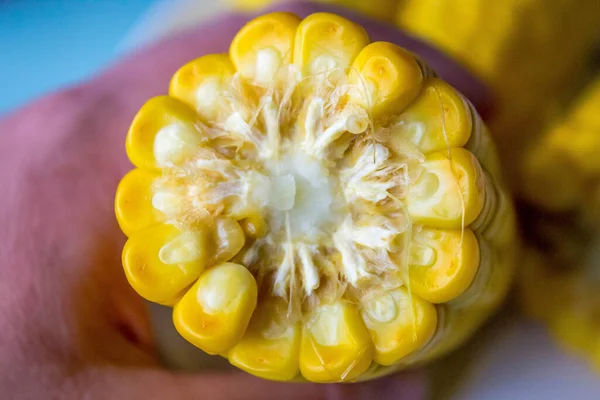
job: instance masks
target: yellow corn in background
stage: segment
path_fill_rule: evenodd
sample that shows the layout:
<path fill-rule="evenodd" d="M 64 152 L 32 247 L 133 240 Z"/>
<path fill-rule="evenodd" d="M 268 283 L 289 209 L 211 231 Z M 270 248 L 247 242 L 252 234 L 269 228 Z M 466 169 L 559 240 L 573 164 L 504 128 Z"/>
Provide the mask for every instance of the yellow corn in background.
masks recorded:
<path fill-rule="evenodd" d="M 451 0 L 401 0 L 397 12 L 397 24 L 409 32 L 430 42 L 448 53 L 468 67 L 491 86 L 496 96 L 495 115 L 488 123 L 497 141 L 510 181 L 516 185 L 526 185 L 528 181 L 522 181 L 519 168 L 523 147 L 541 133 L 550 119 L 560 115 L 563 105 L 584 81 L 584 73 L 592 53 L 600 38 L 600 26 L 597 19 L 600 14 L 600 2 L 596 0 L 465 0 L 458 2 Z"/>
<path fill-rule="evenodd" d="M 531 202 L 550 211 L 565 212 L 583 209 L 591 216 L 600 217 L 600 75 L 593 84 L 586 88 L 577 101 L 573 105 L 571 110 L 529 148 L 523 161 L 524 180 L 527 184 L 523 190 Z"/>
<path fill-rule="evenodd" d="M 557 342 L 566 350 L 588 360 L 592 367 L 600 372 L 600 325 L 598 317 L 600 312 L 600 297 L 597 292 L 600 285 L 600 276 L 598 266 L 598 231 L 577 221 L 572 216 L 558 215 L 551 216 L 543 215 L 544 221 L 532 221 L 533 233 L 537 235 L 536 245 L 528 248 L 518 282 L 520 299 L 526 313 L 545 324 Z"/>
<path fill-rule="evenodd" d="M 559 342 L 567 348 L 588 358 L 600 369 L 600 324 L 598 318 L 600 311 L 600 297 L 597 292 L 600 287 L 600 275 L 598 246 L 600 211 L 600 81 L 599 76 L 595 82 L 586 89 L 568 112 L 529 149 L 523 161 L 526 183 L 526 194 L 531 202 L 547 211 L 543 222 L 534 221 L 535 232 L 530 235 L 542 240 L 541 246 L 534 246 L 528 253 L 520 282 L 522 301 L 528 314 L 545 322 Z"/>
<path fill-rule="evenodd" d="M 436 358 L 461 344 L 498 308 L 506 293 L 515 267 L 515 222 L 513 208 L 502 186 L 498 162 L 488 132 L 470 103 L 451 86 L 427 72 L 413 54 L 388 42 L 371 43 L 363 28 L 334 14 L 316 13 L 303 20 L 289 13 L 271 13 L 250 21 L 234 38 L 228 54 L 212 54 L 190 61 L 173 75 L 168 95 L 150 99 L 135 116 L 126 139 L 127 154 L 136 168 L 124 177 L 116 193 L 115 214 L 128 239 L 123 252 L 124 270 L 132 287 L 147 300 L 173 307 L 173 324 L 184 338 L 209 354 L 221 355 L 242 370 L 267 379 L 286 381 L 303 379 L 315 382 L 337 382 L 369 379 Z"/>

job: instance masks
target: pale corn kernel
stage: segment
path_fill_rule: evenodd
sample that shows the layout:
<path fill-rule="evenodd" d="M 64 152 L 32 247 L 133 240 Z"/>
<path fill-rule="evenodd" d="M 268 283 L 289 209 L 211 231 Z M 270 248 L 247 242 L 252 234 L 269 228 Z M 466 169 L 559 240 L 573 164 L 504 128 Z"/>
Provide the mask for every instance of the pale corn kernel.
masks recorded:
<path fill-rule="evenodd" d="M 175 214 L 183 212 L 184 206 L 184 200 L 183 196 L 175 193 L 171 193 L 167 191 L 155 191 L 151 198 L 151 204 L 153 208 L 167 215 L 171 214 Z"/>
<path fill-rule="evenodd" d="M 420 91 L 423 79 L 423 73 L 420 66 L 413 56 L 405 50 L 395 45 L 385 42 L 374 42 L 363 48 L 354 61 L 348 76 L 350 83 L 356 85 L 356 89 L 351 92 L 350 96 L 352 101 L 364 107 L 376 115 L 387 113 L 399 113 L 416 98 Z"/>
<path fill-rule="evenodd" d="M 276 78 L 278 71 L 290 63 L 297 28 L 301 19 L 292 14 L 281 12 L 268 14 L 257 18 L 251 21 L 243 27 L 232 41 L 229 52 L 232 61 L 238 72 L 244 77 L 262 86 L 269 87 Z"/>
<path fill-rule="evenodd" d="M 240 225 L 247 236 L 254 239 L 258 239 L 264 237 L 267 232 L 267 225 L 264 219 L 260 214 L 256 213 L 249 216 L 245 218 L 240 221 Z"/>
<path fill-rule="evenodd" d="M 362 301 L 362 314 L 366 325 L 371 334 L 375 348 L 374 360 L 381 365 L 393 365 L 409 354 L 423 347 L 432 337 L 436 329 L 437 321 L 437 315 L 433 305 L 415 296 L 410 296 L 406 288 L 397 288 L 385 292 L 368 296 Z"/>
<path fill-rule="evenodd" d="M 446 230 L 421 228 L 413 231 L 410 250 L 409 285 L 413 293 L 427 301 L 435 303 L 446 303 L 461 295 L 471 284 L 477 273 L 480 261 L 479 246 L 476 238 L 472 231 L 468 229 Z"/>
<path fill-rule="evenodd" d="M 421 223 L 430 227 L 458 229 L 471 223 L 479 216 L 485 200 L 484 181 L 483 173 L 477 159 L 469 152 L 461 148 L 453 148 L 448 152 L 438 152 L 430 154 L 421 166 L 422 170 L 420 175 L 409 189 L 406 200 L 408 212 L 415 223 Z"/>
<path fill-rule="evenodd" d="M 208 234 L 203 230 L 189 231 L 182 231 L 173 225 L 165 224 L 160 224 L 138 231 L 129 239 L 125 245 L 122 258 L 126 276 L 130 284 L 140 295 L 148 300 L 163 304 L 172 304 L 182 295 L 182 291 L 190 285 L 198 278 L 205 267 L 210 257 L 210 250 L 207 246 Z"/>
<path fill-rule="evenodd" d="M 193 109 L 184 103 L 174 98 L 167 96 L 158 96 L 147 101 L 137 113 L 131 125 L 126 138 L 126 149 L 128 157 L 135 166 L 142 168 L 155 168 L 163 166 L 164 159 L 158 160 L 156 156 L 156 139 L 159 132 L 163 132 L 161 141 L 168 136 L 172 136 L 173 130 L 169 127 L 173 125 L 177 126 L 176 130 L 180 130 L 179 127 L 184 127 L 186 133 L 180 136 L 190 142 L 195 143 L 199 140 L 200 133 L 194 131 L 193 127 L 196 122 L 197 116 Z M 164 135 L 165 130 L 170 131 L 172 135 Z"/>
<path fill-rule="evenodd" d="M 299 366 L 298 362 L 301 331 L 299 323 L 291 321 L 286 317 L 287 311 L 287 305 L 279 299 L 270 299 L 265 301 L 257 309 L 244 336 L 228 354 L 229 362 L 241 369 L 258 376 L 273 380 L 288 381 L 293 379 L 299 374 Z"/>
<path fill-rule="evenodd" d="M 472 128 L 472 118 L 470 109 L 463 97 L 444 81 L 436 78 L 430 78 L 424 83 L 422 91 L 414 101 L 396 120 L 387 143 L 392 151 L 401 152 L 408 142 L 416 146 L 422 153 L 427 154 L 456 147 L 462 147 L 470 140 Z M 394 150 L 397 145 L 400 150 Z"/>
<path fill-rule="evenodd" d="M 257 303 L 257 288 L 255 279 L 246 268 L 238 264 L 228 263 L 223 263 L 208 269 L 174 307 L 173 320 L 178 332 L 187 340 L 209 354 L 222 354 L 231 349 L 240 339 L 244 334 Z"/>
<path fill-rule="evenodd" d="M 228 261 L 232 258 L 243 248 L 245 241 L 245 236 L 243 231 L 238 222 L 233 219 L 224 217 L 215 218 L 215 224 L 213 232 L 214 253 L 212 261 L 214 264 Z"/>
<path fill-rule="evenodd" d="M 202 259 L 205 255 L 205 240 L 206 240 L 204 232 L 198 231 L 188 231 L 180 234 L 163 245 L 160 249 L 158 255 L 159 260 L 165 264 L 176 264 L 192 262 Z"/>
<path fill-rule="evenodd" d="M 177 122 L 162 127 L 156 134 L 154 141 L 154 155 L 157 165 L 162 168 L 170 166 L 174 164 L 180 164 L 191 157 L 197 150 L 201 143 L 201 138 L 199 132 L 191 125 Z"/>
<path fill-rule="evenodd" d="M 304 19 L 298 27 L 295 40 L 295 46 L 293 54 L 293 62 L 304 77 L 313 76 L 325 72 L 329 72 L 345 74 L 345 69 L 349 67 L 362 48 L 369 43 L 368 35 L 362 27 L 337 15 L 325 13 L 315 13 Z"/>
<path fill-rule="evenodd" d="M 370 366 L 373 354 L 373 345 L 366 329 L 355 306 L 342 301 L 336 303 L 319 307 L 304 324 L 300 352 L 300 370 L 305 378 L 314 382 L 327 382 L 350 381 L 359 376 Z"/>
<path fill-rule="evenodd" d="M 170 95 L 194 106 L 200 116 L 208 120 L 221 118 L 228 113 L 229 101 L 226 95 L 226 88 L 230 83 L 232 77 L 235 72 L 234 66 L 226 55 L 214 54 L 210 54 L 199 58 L 190 62 L 179 69 L 175 74 L 171 80 L 169 92 Z"/>

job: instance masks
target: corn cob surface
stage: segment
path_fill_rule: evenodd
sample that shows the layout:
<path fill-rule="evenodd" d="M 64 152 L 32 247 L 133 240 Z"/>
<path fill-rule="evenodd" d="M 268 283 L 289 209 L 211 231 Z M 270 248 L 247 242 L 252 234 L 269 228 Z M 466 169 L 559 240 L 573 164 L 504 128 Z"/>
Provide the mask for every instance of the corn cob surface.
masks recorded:
<path fill-rule="evenodd" d="M 436 78 L 414 55 L 388 42 L 371 43 L 363 28 L 334 14 L 316 13 L 302 20 L 290 13 L 271 13 L 252 20 L 235 36 L 228 54 L 205 55 L 184 65 L 172 78 L 168 95 L 150 99 L 135 116 L 126 139 L 127 154 L 136 168 L 124 177 L 117 190 L 114 211 L 128 239 L 123 252 L 124 271 L 132 287 L 148 301 L 173 306 L 173 322 L 180 335 L 207 353 L 227 357 L 234 366 L 263 378 L 284 381 L 303 379 L 316 382 L 337 382 L 369 379 L 433 359 L 461 344 L 494 312 L 504 297 L 515 267 L 515 222 L 512 204 L 502 188 L 497 158 L 487 130 L 469 102 L 447 83 Z"/>

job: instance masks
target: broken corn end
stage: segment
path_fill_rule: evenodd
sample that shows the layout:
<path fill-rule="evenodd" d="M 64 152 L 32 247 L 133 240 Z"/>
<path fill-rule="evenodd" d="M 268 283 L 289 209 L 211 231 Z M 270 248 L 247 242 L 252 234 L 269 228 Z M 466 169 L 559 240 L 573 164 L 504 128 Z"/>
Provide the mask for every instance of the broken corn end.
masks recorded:
<path fill-rule="evenodd" d="M 147 100 L 133 120 L 126 139 L 126 151 L 135 168 L 120 181 L 115 198 L 115 215 L 128 240 L 123 251 L 123 266 L 129 283 L 145 299 L 173 307 L 173 323 L 181 336 L 207 353 L 225 356 L 234 366 L 256 376 L 277 381 L 350 382 L 366 380 L 418 363 L 453 349 L 454 338 L 471 335 L 475 322 L 466 328 L 443 311 L 452 304 L 462 304 L 461 316 L 480 323 L 488 316 L 475 306 L 480 299 L 498 298 L 489 276 L 508 276 L 506 264 L 489 255 L 488 246 L 500 251 L 510 248 L 514 225 L 494 162 L 494 148 L 476 111 L 458 91 L 437 77 L 410 52 L 386 41 L 373 43 L 360 25 L 334 14 L 318 13 L 302 19 L 292 14 L 277 12 L 258 17 L 244 26 L 235 37 L 227 54 L 209 54 L 190 61 L 173 74 L 166 95 Z"/>

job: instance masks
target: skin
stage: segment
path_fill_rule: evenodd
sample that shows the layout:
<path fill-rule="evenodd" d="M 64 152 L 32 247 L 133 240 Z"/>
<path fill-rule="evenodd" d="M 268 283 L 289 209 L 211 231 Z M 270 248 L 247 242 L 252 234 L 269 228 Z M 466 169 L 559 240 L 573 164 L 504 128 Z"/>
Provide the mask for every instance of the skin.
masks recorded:
<path fill-rule="evenodd" d="M 165 370 L 159 365 L 146 308 L 140 297 L 128 286 L 121 267 L 120 255 L 125 239 L 114 218 L 113 203 L 116 186 L 123 175 L 132 168 L 124 152 L 124 139 L 130 122 L 141 105 L 152 96 L 166 93 L 170 76 L 184 63 L 203 54 L 225 51 L 234 34 L 250 16 L 227 15 L 208 24 L 158 43 L 126 58 L 89 81 L 38 100 L 0 120 L 0 355 L 0 389 L 3 398 L 17 399 L 192 399 L 230 400 L 237 399 L 422 399 L 425 393 L 425 380 L 420 372 L 410 372 L 362 384 L 344 385 L 285 384 L 268 382 L 240 373 L 183 374 Z M 305 15 L 317 10 L 306 6 L 288 5 L 287 9 Z M 442 58 L 436 67 L 456 73 L 456 66 Z"/>

